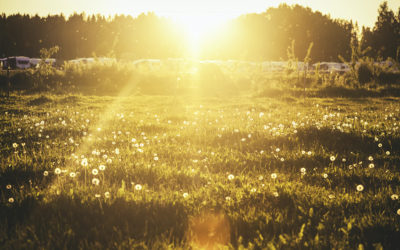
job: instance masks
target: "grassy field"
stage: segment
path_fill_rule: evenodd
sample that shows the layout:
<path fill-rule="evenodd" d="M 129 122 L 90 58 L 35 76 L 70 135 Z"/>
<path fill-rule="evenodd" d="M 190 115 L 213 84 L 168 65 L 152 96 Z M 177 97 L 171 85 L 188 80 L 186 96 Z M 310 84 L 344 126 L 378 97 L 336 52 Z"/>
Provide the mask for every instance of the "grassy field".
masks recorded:
<path fill-rule="evenodd" d="M 127 97 L 87 96 L 14 96 L 2 98 L 0 106 L 0 191 L 0 244 L 2 249 L 69 249 L 194 248 L 302 249 L 351 248 L 382 248 L 393 249 L 400 247 L 400 170 L 399 98 L 306 98 L 266 98 L 232 97 L 223 98 L 136 96 Z"/>

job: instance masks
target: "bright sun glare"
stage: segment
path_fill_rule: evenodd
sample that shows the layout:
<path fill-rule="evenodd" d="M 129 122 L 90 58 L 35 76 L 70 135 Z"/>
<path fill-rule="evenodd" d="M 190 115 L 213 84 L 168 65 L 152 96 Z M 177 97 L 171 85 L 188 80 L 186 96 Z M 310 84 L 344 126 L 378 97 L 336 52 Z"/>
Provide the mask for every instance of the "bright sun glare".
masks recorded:
<path fill-rule="evenodd" d="M 194 58 L 196 57 L 199 50 L 202 42 L 206 40 L 208 37 L 212 36 L 214 32 L 218 32 L 222 27 L 223 24 L 230 20 L 234 18 L 234 15 L 223 14 L 219 13 L 218 14 L 212 13 L 189 13 L 185 14 L 177 15 L 173 16 L 173 18 L 185 31 L 188 38 L 190 52 Z"/>

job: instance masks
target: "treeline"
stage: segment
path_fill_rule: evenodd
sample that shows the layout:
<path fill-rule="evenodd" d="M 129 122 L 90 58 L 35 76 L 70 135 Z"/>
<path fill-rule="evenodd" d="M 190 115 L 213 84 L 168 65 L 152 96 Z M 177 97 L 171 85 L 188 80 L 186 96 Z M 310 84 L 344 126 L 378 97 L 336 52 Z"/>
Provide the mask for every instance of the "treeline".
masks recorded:
<path fill-rule="evenodd" d="M 352 54 L 352 45 L 360 45 L 364 48 L 371 47 L 368 52 L 370 56 L 375 57 L 399 59 L 400 31 L 400 8 L 397 15 L 383 2 L 379 8 L 379 14 L 374 29 L 362 28 L 362 37 L 357 37 L 357 26 L 350 21 L 332 19 L 331 17 L 298 5 L 290 6 L 283 4 L 276 8 L 271 8 L 260 14 L 247 14 L 233 20 L 226 24 L 224 31 L 213 35 L 203 43 L 200 52 L 201 58 L 214 59 L 235 59 L 260 61 L 267 60 L 285 60 L 287 56 L 287 49 L 295 40 L 295 56 L 301 59 L 305 56 L 308 46 L 313 42 L 313 48 L 311 54 L 312 61 L 338 61 L 339 55 L 349 61 Z M 56 56 L 61 59 L 71 59 L 79 57 L 106 56 L 124 59 L 184 57 L 188 54 L 188 45 L 185 32 L 170 19 L 159 17 L 152 13 L 142 14 L 135 18 L 124 15 L 117 15 L 111 18 L 100 15 L 87 16 L 83 13 L 79 14 L 75 13 L 67 18 L 63 15 L 50 15 L 45 17 L 16 14 L 7 16 L 3 13 L 0 17 L 0 57 L 19 55 L 34 57 L 39 57 L 40 48 L 48 48 L 56 45 L 60 47 L 60 51 Z"/>

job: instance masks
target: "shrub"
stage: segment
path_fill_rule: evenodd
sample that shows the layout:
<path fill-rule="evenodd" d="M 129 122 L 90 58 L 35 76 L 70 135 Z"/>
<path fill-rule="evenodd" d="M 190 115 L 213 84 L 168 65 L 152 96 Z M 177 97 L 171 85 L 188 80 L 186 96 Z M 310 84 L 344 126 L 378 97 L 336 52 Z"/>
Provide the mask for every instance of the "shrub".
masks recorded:
<path fill-rule="evenodd" d="M 358 66 L 357 71 L 357 77 L 360 84 L 363 85 L 367 83 L 370 83 L 373 79 L 373 71 L 368 63 L 363 62 Z"/>

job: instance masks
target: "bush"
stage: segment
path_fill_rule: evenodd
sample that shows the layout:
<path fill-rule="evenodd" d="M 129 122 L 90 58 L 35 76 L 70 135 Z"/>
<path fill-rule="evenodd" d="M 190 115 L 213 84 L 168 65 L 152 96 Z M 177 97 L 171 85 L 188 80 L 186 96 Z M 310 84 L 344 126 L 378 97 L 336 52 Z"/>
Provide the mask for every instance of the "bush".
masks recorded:
<path fill-rule="evenodd" d="M 373 78 L 373 71 L 370 66 L 370 65 L 364 62 L 363 62 L 358 66 L 356 74 L 357 73 L 358 82 L 362 85 L 372 82 Z"/>
<path fill-rule="evenodd" d="M 378 77 L 377 82 L 380 84 L 399 84 L 400 82 L 400 73 L 398 72 L 382 72 Z"/>

